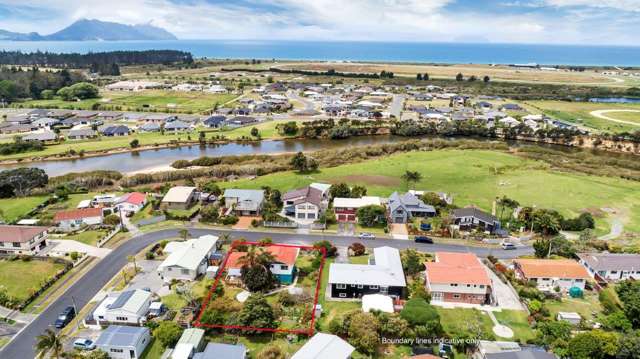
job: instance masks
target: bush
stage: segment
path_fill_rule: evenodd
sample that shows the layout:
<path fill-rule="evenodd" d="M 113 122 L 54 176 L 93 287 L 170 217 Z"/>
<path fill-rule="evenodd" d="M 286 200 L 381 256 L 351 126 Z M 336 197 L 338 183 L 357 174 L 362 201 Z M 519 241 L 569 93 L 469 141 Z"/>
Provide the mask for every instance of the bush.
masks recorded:
<path fill-rule="evenodd" d="M 354 256 L 360 256 L 365 254 L 366 253 L 366 249 L 364 245 L 360 243 L 356 242 L 357 243 L 354 243 L 348 247 L 351 252 Z"/>
<path fill-rule="evenodd" d="M 115 226 L 119 224 L 120 224 L 120 218 L 118 215 L 114 214 L 110 214 L 105 217 L 103 221 L 105 225 Z"/>
<path fill-rule="evenodd" d="M 153 336 L 162 343 L 163 348 L 172 347 L 177 343 L 179 339 L 182 334 L 182 329 L 177 323 L 170 321 L 162 321 L 159 325 L 153 332 Z"/>
<path fill-rule="evenodd" d="M 239 220 L 239 218 L 234 215 L 230 215 L 222 218 L 222 224 L 225 225 L 232 225 L 236 224 Z"/>
<path fill-rule="evenodd" d="M 64 87 L 57 91 L 58 96 L 60 96 L 64 101 L 70 101 L 76 99 L 82 99 L 97 98 L 99 94 L 99 89 L 94 85 L 85 82 L 81 82 L 67 87 Z"/>
<path fill-rule="evenodd" d="M 337 247 L 334 246 L 330 241 L 325 240 L 321 241 L 315 242 L 313 246 L 316 248 L 324 248 L 326 252 L 326 257 L 328 258 L 332 258 L 336 256 L 337 254 Z"/>
<path fill-rule="evenodd" d="M 76 261 L 79 257 L 79 253 L 75 251 L 74 251 L 70 253 L 70 258 L 74 261 Z"/>

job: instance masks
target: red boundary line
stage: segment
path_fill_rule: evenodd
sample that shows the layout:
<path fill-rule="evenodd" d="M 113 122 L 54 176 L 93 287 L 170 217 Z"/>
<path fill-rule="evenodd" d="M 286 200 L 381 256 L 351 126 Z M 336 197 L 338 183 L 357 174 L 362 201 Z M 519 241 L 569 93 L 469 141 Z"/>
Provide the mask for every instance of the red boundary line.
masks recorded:
<path fill-rule="evenodd" d="M 263 244 L 256 242 L 242 242 L 238 243 L 234 243 L 225 257 L 222 265 L 219 269 L 214 282 L 201 306 L 200 311 L 193 325 L 199 327 L 225 329 L 232 329 L 249 330 L 267 332 L 275 332 L 295 334 L 305 334 L 309 336 L 313 335 L 315 328 L 315 308 L 318 302 L 324 266 L 326 259 L 326 249 L 322 247 L 283 244 L 273 243 Z M 322 254 L 317 283 L 316 285 L 313 306 L 310 308 L 311 312 L 311 322 L 309 329 L 289 329 L 265 328 L 246 326 L 211 324 L 205 324 L 200 322 L 202 316 L 211 299 L 212 296 L 219 284 L 231 252 L 239 245 L 252 245 L 265 247 L 276 246 L 298 248 L 308 250 L 319 250 Z"/>

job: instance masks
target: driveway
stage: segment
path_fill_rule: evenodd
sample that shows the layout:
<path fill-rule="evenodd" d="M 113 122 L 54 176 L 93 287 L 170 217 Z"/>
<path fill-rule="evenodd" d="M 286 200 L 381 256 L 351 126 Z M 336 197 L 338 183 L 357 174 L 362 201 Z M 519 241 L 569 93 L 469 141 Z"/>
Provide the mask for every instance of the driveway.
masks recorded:
<path fill-rule="evenodd" d="M 523 310 L 525 309 L 519 300 L 517 295 L 507 284 L 503 283 L 497 275 L 493 271 L 488 268 L 485 268 L 492 282 L 494 295 L 498 303 L 498 307 L 502 309 L 515 310 Z"/>
<path fill-rule="evenodd" d="M 165 293 L 169 289 L 163 290 L 164 282 L 157 273 L 157 268 L 163 262 L 156 260 L 142 260 L 135 263 L 141 270 L 131 281 L 127 287 L 127 289 L 142 289 L 147 288 L 151 289 L 151 292 L 156 293 L 161 296 L 170 293 Z"/>
<path fill-rule="evenodd" d="M 394 224 L 390 224 L 391 229 L 390 230 L 391 235 L 393 239 L 403 240 L 407 240 L 409 239 L 407 226 L 406 224 L 398 223 L 392 223 Z"/>
<path fill-rule="evenodd" d="M 63 256 L 70 253 L 74 252 L 85 253 L 90 256 L 101 258 L 106 257 L 112 250 L 105 248 L 99 248 L 94 246 L 88 245 L 84 243 L 73 240 L 50 240 L 48 246 L 44 249 L 43 253 L 48 254 L 55 256 Z"/>
<path fill-rule="evenodd" d="M 236 224 L 232 226 L 232 229 L 237 230 L 246 230 L 250 228 L 251 224 L 252 221 L 258 217 L 255 217 L 241 216 Z"/>

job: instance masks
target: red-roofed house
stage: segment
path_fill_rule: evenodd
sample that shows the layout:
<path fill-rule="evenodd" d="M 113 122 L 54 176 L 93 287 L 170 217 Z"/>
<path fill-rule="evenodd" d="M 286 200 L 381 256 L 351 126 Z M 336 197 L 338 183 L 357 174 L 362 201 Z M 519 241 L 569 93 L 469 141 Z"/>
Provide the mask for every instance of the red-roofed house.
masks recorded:
<path fill-rule="evenodd" d="M 435 261 L 426 263 L 426 289 L 431 293 L 432 301 L 437 302 L 457 302 L 475 304 L 490 304 L 492 299 L 491 290 L 492 284 L 485 267 L 474 253 L 469 253 L 435 252 Z"/>
<path fill-rule="evenodd" d="M 288 284 L 292 283 L 295 276 L 296 270 L 295 264 L 299 254 L 300 248 L 273 245 L 275 246 L 269 246 L 264 249 L 268 252 L 275 258 L 274 262 L 270 264 L 270 270 L 278 278 L 281 283 Z M 241 258 L 246 255 L 246 252 L 231 252 L 226 262 L 227 276 L 229 278 L 239 278 L 241 275 Z"/>
<path fill-rule="evenodd" d="M 138 192 L 133 192 L 124 195 L 117 199 L 115 207 L 118 211 L 122 211 L 125 213 L 135 213 L 141 210 L 147 203 L 146 198 L 146 194 Z"/>
<path fill-rule="evenodd" d="M 26 254 L 33 255 L 46 246 L 47 232 L 47 227 L 30 226 L 0 225 L 0 253 L 5 254 Z"/>
<path fill-rule="evenodd" d="M 103 208 L 84 208 L 82 209 L 77 209 L 57 212 L 54 217 L 54 221 L 62 231 L 71 231 L 79 229 L 84 225 L 88 226 L 102 224 L 103 220 Z"/>
<path fill-rule="evenodd" d="M 538 290 L 549 291 L 553 290 L 557 287 L 563 291 L 567 291 L 574 286 L 584 290 L 586 282 L 590 277 L 586 269 L 576 261 L 568 259 L 517 259 L 513 261 L 516 277 L 528 281 L 532 281 L 536 282 Z"/>

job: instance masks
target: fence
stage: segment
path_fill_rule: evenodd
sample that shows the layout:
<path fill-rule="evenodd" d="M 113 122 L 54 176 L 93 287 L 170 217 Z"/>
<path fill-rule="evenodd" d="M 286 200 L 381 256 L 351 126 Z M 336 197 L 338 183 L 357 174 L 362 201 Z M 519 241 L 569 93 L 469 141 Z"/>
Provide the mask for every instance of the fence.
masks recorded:
<path fill-rule="evenodd" d="M 119 223 L 113 230 L 104 237 L 98 241 L 96 245 L 97 247 L 101 247 L 107 242 L 111 239 L 118 233 L 121 231 L 122 227 L 121 223 L 120 225 Z"/>
<path fill-rule="evenodd" d="M 140 220 L 136 225 L 140 227 L 153 224 L 165 221 L 166 220 L 166 216 L 164 215 L 159 215 L 161 216 L 150 217 L 152 218 Z"/>
<path fill-rule="evenodd" d="M 268 227 L 285 228 L 297 228 L 298 224 L 294 222 L 281 222 L 265 221 L 263 224 L 264 227 Z"/>

